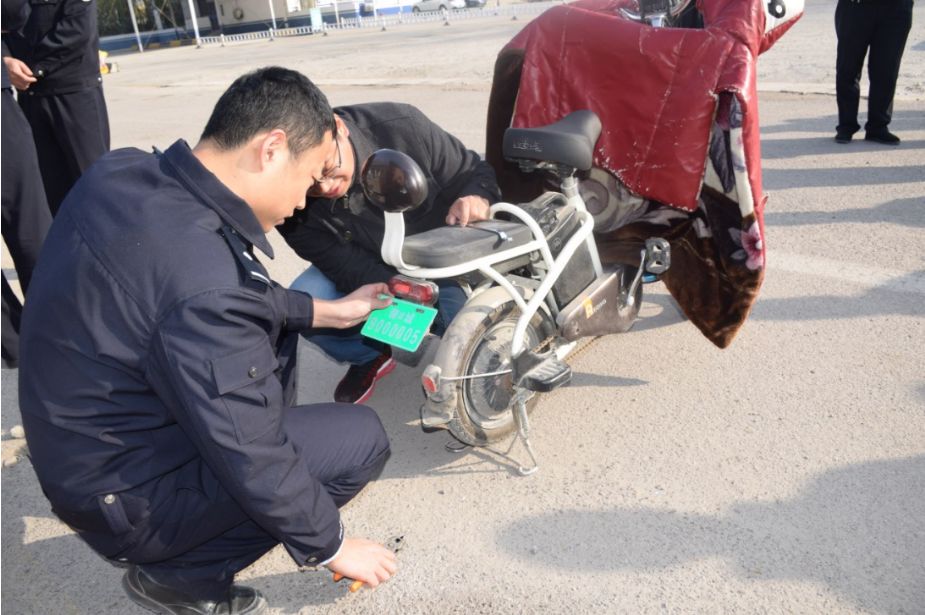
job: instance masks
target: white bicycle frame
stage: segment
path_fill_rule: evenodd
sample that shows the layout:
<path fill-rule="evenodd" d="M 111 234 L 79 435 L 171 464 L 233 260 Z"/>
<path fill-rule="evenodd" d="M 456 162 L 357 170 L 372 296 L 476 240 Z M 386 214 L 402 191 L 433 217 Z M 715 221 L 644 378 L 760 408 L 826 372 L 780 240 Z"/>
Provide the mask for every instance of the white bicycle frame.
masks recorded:
<path fill-rule="evenodd" d="M 522 352 L 527 326 L 568 264 L 576 250 L 584 243 L 587 247 L 597 277 L 602 276 L 602 268 L 596 244 L 593 237 L 593 220 L 579 192 L 577 179 L 572 175 L 562 180 L 561 189 L 569 205 L 573 206 L 579 218 L 580 227 L 568 240 L 557 257 L 553 257 L 545 236 L 536 220 L 520 207 L 514 204 L 501 202 L 491 206 L 490 217 L 503 212 L 511 215 L 528 226 L 533 236 L 532 240 L 527 243 L 451 266 L 436 268 L 425 268 L 403 262 L 402 253 L 405 236 L 404 214 L 385 212 L 385 233 L 381 252 L 384 261 L 406 276 L 421 279 L 439 279 L 456 277 L 474 271 L 478 271 L 506 290 L 521 312 L 515 327 L 512 340 L 512 356 L 516 357 Z M 527 302 L 505 275 L 494 269 L 494 265 L 534 251 L 541 255 L 547 269 L 546 274 Z M 571 349 L 575 342 L 563 346 L 556 354 L 561 360 Z"/>

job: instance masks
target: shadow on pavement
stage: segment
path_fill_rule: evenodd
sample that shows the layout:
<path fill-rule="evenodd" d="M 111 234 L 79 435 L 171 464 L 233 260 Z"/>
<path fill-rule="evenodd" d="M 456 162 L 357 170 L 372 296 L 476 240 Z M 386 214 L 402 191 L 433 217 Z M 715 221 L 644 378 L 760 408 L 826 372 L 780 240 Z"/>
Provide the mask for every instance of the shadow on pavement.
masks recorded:
<path fill-rule="evenodd" d="M 854 167 L 849 164 L 844 164 L 836 168 L 763 169 L 763 185 L 766 190 L 781 190 L 797 188 L 801 189 L 817 187 L 827 187 L 840 188 L 852 186 L 868 186 L 875 185 L 894 186 L 899 184 L 918 183 L 922 181 L 922 165 L 896 166 L 866 166 Z M 858 147 L 872 147 L 865 144 Z"/>
<path fill-rule="evenodd" d="M 623 335 L 631 335 L 636 332 L 663 328 L 683 322 L 687 320 L 680 308 L 665 288 L 660 283 L 656 285 L 658 292 L 653 292 L 651 285 L 644 288 L 643 299 L 639 317 L 630 331 Z"/>
<path fill-rule="evenodd" d="M 906 613 L 920 612 L 925 600 L 925 542 L 921 521 L 925 516 L 925 456 L 851 465 L 821 473 L 793 500 L 734 503 L 724 514 L 712 515 L 643 507 L 596 511 L 573 510 L 552 512 L 513 521 L 497 533 L 497 543 L 511 554 L 532 564 L 572 571 L 654 571 L 684 564 L 696 559 L 722 557 L 742 580 L 762 582 L 782 580 L 815 583 L 851 600 L 862 609 L 877 612 Z M 532 554 L 529 545 L 539 545 Z"/>
<path fill-rule="evenodd" d="M 876 287 L 856 296 L 830 295 L 802 296 L 782 298 L 766 297 L 756 303 L 750 317 L 759 320 L 798 321 L 840 319 L 863 319 L 868 317 L 891 314 L 915 316 L 925 315 L 922 298 L 923 290 L 925 286 L 925 271 L 920 271 L 890 280 L 886 285 Z"/>
<path fill-rule="evenodd" d="M 812 117 L 794 117 L 783 122 L 760 127 L 762 136 L 779 133 L 801 132 L 812 133 L 821 133 L 826 135 L 827 145 L 832 151 L 842 151 L 843 146 L 834 143 L 835 128 L 838 123 L 835 98 L 831 97 L 832 114 Z M 899 132 L 921 128 L 925 120 L 925 114 L 916 109 L 894 109 L 890 127 L 893 132 Z M 863 126 L 866 115 L 866 97 L 861 102 L 859 118 L 862 128 L 860 135 L 863 141 Z M 762 156 L 767 157 L 765 151 L 766 145 L 778 143 L 787 143 L 786 139 L 779 141 L 775 140 L 767 141 L 762 140 Z"/>
<path fill-rule="evenodd" d="M 925 228 L 925 205 L 921 196 L 908 198 L 897 199 L 871 207 L 843 209 L 836 211 L 765 212 L 765 221 L 768 226 L 828 225 L 839 223 L 886 223 L 917 228 Z"/>
<path fill-rule="evenodd" d="M 634 378 L 630 378 L 583 372 L 573 372 L 573 376 L 568 388 L 593 387 L 616 387 L 639 386 L 649 384 L 648 381 Z"/>

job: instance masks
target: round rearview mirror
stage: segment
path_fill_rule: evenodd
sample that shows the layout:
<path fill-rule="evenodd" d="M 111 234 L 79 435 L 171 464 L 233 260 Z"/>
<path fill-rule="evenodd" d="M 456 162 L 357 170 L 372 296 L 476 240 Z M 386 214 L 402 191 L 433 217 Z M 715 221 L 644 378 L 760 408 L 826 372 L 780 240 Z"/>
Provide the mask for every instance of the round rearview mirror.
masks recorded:
<path fill-rule="evenodd" d="M 406 154 L 390 149 L 381 149 L 374 152 L 365 162 L 361 171 L 361 180 L 365 195 L 373 203 L 387 212 L 399 213 L 418 207 L 427 198 L 427 182 L 423 172 L 416 162 Z"/>

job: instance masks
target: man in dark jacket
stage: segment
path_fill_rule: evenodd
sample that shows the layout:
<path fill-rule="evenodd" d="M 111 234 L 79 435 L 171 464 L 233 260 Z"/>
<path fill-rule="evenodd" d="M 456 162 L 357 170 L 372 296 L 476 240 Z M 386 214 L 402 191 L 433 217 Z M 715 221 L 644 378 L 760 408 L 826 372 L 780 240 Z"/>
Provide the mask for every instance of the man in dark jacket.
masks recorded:
<path fill-rule="evenodd" d="M 0 66 L 2 73 L 2 89 L 0 95 L 2 106 L 2 186 L 2 234 L 13 260 L 21 290 L 25 295 L 42 245 L 51 221 L 37 160 L 30 127 L 14 97 L 6 65 Z M 18 366 L 19 348 L 19 334 L 22 306 L 19 299 L 13 291 L 4 272 L 2 280 L 2 354 L 3 366 L 12 368 Z M 17 30 L 24 24 L 28 16 L 28 4 L 17 0 L 2 0 L 2 25 L 4 29 Z M 7 55 L 5 47 L 3 55 Z"/>
<path fill-rule="evenodd" d="M 3 58 L 14 86 L 20 91 L 19 102 L 31 126 L 49 207 L 54 216 L 69 190 L 84 171 L 110 147 L 110 130 L 100 71 L 96 0 L 31 0 L 31 13 L 20 31 L 4 34 L 4 43 L 12 55 Z"/>
<path fill-rule="evenodd" d="M 416 161 L 428 180 L 428 198 L 421 206 L 405 214 L 406 233 L 410 235 L 448 224 L 464 224 L 489 217 L 489 205 L 501 197 L 493 169 L 454 137 L 432 122 L 419 110 L 409 105 L 392 103 L 376 103 L 335 108 L 338 155 L 310 191 L 306 210 L 288 220 L 278 230 L 299 256 L 311 262 L 312 266 L 293 283 L 292 288 L 308 292 L 317 297 L 333 299 L 361 284 L 386 281 L 398 272 L 381 259 L 381 246 L 384 234 L 384 214 L 366 199 L 358 178 L 363 163 L 376 149 L 389 148 L 403 152 Z M 335 390 L 335 401 L 361 403 L 368 399 L 377 380 L 390 372 L 395 366 L 389 349 L 363 338 L 356 329 L 335 335 L 313 334 L 308 338 L 334 359 L 352 365 Z M 440 283 L 437 332 L 446 327 L 465 301 L 465 296 L 458 284 Z"/>
<path fill-rule="evenodd" d="M 20 404 L 33 466 L 55 513 L 104 558 L 131 564 L 122 584 L 132 600 L 159 613 L 260 613 L 267 604 L 257 591 L 232 585 L 234 575 L 281 542 L 298 565 L 321 566 L 374 586 L 395 572 L 394 555 L 383 546 L 361 539 L 344 538 L 339 511 L 384 465 L 390 448 L 381 424 L 371 408 L 330 404 L 294 406 L 297 334 L 315 327 L 351 328 L 391 300 L 378 298 L 387 285 L 371 283 L 332 303 L 282 288 L 270 279 L 253 248 L 273 257 L 265 233 L 304 205 L 306 190 L 335 156 L 333 113 L 322 93 L 304 75 L 280 68 L 268 68 L 240 77 L 218 101 L 199 143 L 192 149 L 180 139 L 162 154 L 124 148 L 101 158 L 74 187 L 53 224 L 34 275 L 22 322 Z"/>

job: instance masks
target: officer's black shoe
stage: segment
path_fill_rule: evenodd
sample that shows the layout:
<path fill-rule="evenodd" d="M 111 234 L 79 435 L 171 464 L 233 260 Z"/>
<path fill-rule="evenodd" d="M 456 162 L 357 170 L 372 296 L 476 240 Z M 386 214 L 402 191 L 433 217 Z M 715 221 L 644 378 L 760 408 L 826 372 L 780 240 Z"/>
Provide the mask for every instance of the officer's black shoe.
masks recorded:
<path fill-rule="evenodd" d="M 223 599 L 219 601 L 208 599 L 197 599 L 186 591 L 160 585 L 147 575 L 137 566 L 131 566 L 123 578 L 123 587 L 130 598 L 139 605 L 152 612 L 168 615 L 258 615 L 266 610 L 267 602 L 260 592 L 248 587 L 232 585 Z"/>
<path fill-rule="evenodd" d="M 844 132 L 838 131 L 836 134 L 834 139 L 836 143 L 843 144 L 847 144 L 852 141 L 853 133 L 848 132 Z"/>
<path fill-rule="evenodd" d="M 359 365 L 352 365 L 336 387 L 334 394 L 335 401 L 345 403 L 353 403 L 360 404 L 369 399 L 373 392 L 377 381 L 390 373 L 394 368 L 396 363 L 392 356 L 391 349 L 387 347 L 385 351 L 370 362 Z"/>
<path fill-rule="evenodd" d="M 897 136 L 885 129 L 879 131 L 873 132 L 868 131 L 865 136 L 865 140 L 887 145 L 896 146 L 900 145 L 901 139 Z"/>

